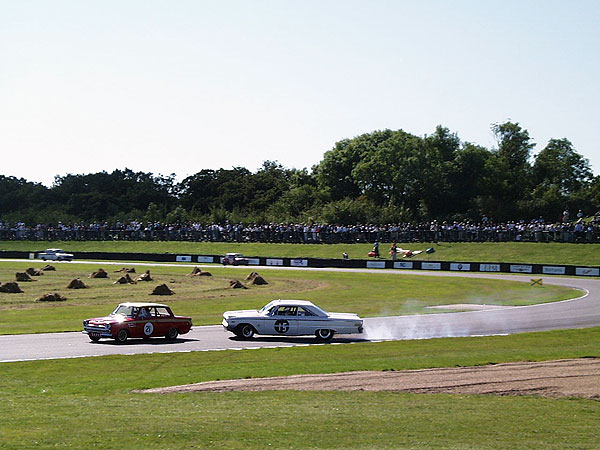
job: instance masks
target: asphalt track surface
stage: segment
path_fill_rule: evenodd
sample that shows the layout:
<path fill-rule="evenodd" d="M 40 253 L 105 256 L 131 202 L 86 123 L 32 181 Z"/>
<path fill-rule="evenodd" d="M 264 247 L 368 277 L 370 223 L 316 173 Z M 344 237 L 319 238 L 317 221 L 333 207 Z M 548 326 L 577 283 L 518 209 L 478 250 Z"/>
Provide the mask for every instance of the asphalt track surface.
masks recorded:
<path fill-rule="evenodd" d="M 568 286 L 582 291 L 582 296 L 571 300 L 528 306 L 476 311 L 419 315 L 364 318 L 365 332 L 361 335 L 337 335 L 328 343 L 320 343 L 313 337 L 298 337 L 258 336 L 248 341 L 238 340 L 219 325 L 194 327 L 191 332 L 171 342 L 161 337 L 149 340 L 130 340 L 120 345 L 111 340 L 104 340 L 94 343 L 80 332 L 76 332 L 18 335 L 0 335 L 0 362 L 4 362 L 114 355 L 126 355 L 152 353 L 235 350 L 316 345 L 338 345 L 369 341 L 397 340 L 496 335 L 557 329 L 582 328 L 600 326 L 600 279 L 590 278 L 542 277 L 545 284 Z M 497 274 L 370 269 L 321 269 L 259 266 L 259 270 L 304 270 L 391 273 L 401 276 L 406 275 L 481 278 L 530 282 L 530 276 Z M 101 261 L 105 265 L 163 266 L 168 264 L 136 263 L 120 261 L 115 263 Z M 98 264 L 98 261 L 80 261 L 62 264 L 86 263 Z"/>

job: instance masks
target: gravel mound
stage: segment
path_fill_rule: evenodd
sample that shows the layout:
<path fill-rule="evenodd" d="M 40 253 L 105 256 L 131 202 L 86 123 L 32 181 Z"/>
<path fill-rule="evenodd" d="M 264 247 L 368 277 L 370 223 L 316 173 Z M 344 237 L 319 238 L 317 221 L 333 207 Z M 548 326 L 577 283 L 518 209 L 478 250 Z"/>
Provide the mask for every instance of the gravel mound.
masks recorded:
<path fill-rule="evenodd" d="M 281 390 L 344 391 L 362 390 L 367 391 L 388 391 L 418 393 L 483 394 L 504 395 L 534 395 L 554 398 L 561 397 L 578 397 L 600 399 L 600 358 L 587 358 L 537 362 L 522 362 L 472 367 L 395 371 L 368 371 L 325 374 L 293 375 L 295 376 L 214 381 L 187 385 L 150 389 L 136 392 L 150 393 L 193 392 L 201 391 L 214 392 Z"/>

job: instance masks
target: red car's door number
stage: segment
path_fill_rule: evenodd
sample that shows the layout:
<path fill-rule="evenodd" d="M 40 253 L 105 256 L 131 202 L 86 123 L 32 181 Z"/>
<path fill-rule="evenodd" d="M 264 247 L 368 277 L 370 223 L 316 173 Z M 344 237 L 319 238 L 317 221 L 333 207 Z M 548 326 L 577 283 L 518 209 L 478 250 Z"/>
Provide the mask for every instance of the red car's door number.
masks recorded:
<path fill-rule="evenodd" d="M 143 330 L 145 335 L 148 336 L 152 335 L 154 328 L 153 324 L 151 322 L 147 322 L 144 326 L 144 330 Z"/>

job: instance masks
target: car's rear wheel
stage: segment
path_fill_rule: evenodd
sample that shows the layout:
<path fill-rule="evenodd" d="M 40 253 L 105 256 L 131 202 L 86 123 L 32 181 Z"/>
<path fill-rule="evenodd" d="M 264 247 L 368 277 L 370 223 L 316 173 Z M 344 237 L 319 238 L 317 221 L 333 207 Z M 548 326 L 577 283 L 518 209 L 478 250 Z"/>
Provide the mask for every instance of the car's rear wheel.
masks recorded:
<path fill-rule="evenodd" d="M 178 328 L 172 327 L 168 330 L 166 337 L 166 339 L 171 340 L 175 340 L 178 336 L 179 333 L 177 329 Z"/>
<path fill-rule="evenodd" d="M 99 336 L 95 336 L 89 335 L 89 339 L 94 342 L 98 342 L 100 339 L 100 337 Z"/>
<path fill-rule="evenodd" d="M 329 340 L 333 338 L 334 332 L 333 330 L 325 329 L 318 329 L 315 334 L 317 339 L 322 340 Z"/>
<path fill-rule="evenodd" d="M 255 332 L 254 328 L 249 324 L 243 324 L 238 327 L 239 332 L 238 336 L 244 339 L 250 339 L 254 336 Z"/>
<path fill-rule="evenodd" d="M 123 343 L 127 340 L 129 336 L 127 330 L 123 329 L 121 329 L 117 334 L 116 338 L 114 339 L 119 343 Z"/>

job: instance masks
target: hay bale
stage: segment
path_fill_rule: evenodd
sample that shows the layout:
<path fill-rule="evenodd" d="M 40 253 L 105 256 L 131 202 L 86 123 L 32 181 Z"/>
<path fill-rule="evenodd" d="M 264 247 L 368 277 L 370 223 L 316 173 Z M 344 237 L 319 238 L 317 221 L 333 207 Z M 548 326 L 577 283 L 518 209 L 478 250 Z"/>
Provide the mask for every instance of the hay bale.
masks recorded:
<path fill-rule="evenodd" d="M 268 283 L 263 277 L 258 274 L 256 274 L 249 282 L 249 284 L 254 285 L 267 285 Z"/>
<path fill-rule="evenodd" d="M 153 281 L 153 279 L 150 274 L 150 270 L 146 270 L 146 271 L 144 274 L 140 275 L 137 277 L 135 279 L 136 283 L 138 281 Z"/>
<path fill-rule="evenodd" d="M 129 275 L 129 273 L 127 273 L 123 276 L 121 276 L 118 280 L 113 283 L 115 284 L 136 284 L 136 280 L 135 282 Z"/>
<path fill-rule="evenodd" d="M 108 274 L 104 269 L 100 268 L 98 270 L 92 273 L 89 277 L 90 278 L 108 278 Z"/>
<path fill-rule="evenodd" d="M 188 275 L 191 276 L 211 276 L 213 275 L 209 272 L 203 271 L 198 267 L 194 267 L 194 268 L 190 274 Z"/>
<path fill-rule="evenodd" d="M 48 264 L 46 265 L 39 270 L 43 271 L 56 271 L 56 268 L 53 266 Z"/>
<path fill-rule="evenodd" d="M 76 278 L 71 281 L 67 287 L 67 289 L 86 289 L 90 287 L 85 284 L 85 283 L 78 278 Z"/>
<path fill-rule="evenodd" d="M 36 281 L 31 278 L 27 272 L 17 272 L 16 275 L 16 281 L 19 282 L 27 282 Z"/>
<path fill-rule="evenodd" d="M 253 277 L 260 275 L 256 272 L 252 272 L 244 279 L 247 281 L 251 280 L 253 278 L 255 278 Z"/>
<path fill-rule="evenodd" d="M 25 292 L 21 290 L 17 282 L 8 282 L 0 285 L 0 292 L 5 293 L 22 293 Z"/>
<path fill-rule="evenodd" d="M 173 295 L 174 293 L 166 284 L 163 284 L 156 286 L 150 295 Z"/>
<path fill-rule="evenodd" d="M 121 272 L 126 273 L 136 273 L 136 272 L 135 268 L 128 268 L 124 267 L 120 269 L 115 271 L 115 273 Z"/>
<path fill-rule="evenodd" d="M 33 268 L 29 268 L 25 271 L 28 275 L 33 276 L 39 276 L 44 275 L 43 271 Z"/>
<path fill-rule="evenodd" d="M 238 280 L 230 280 L 229 283 L 229 287 L 233 289 L 249 289 L 244 285 Z"/>
<path fill-rule="evenodd" d="M 53 294 L 52 293 L 48 293 L 41 296 L 41 297 L 37 300 L 41 302 L 48 301 L 66 301 L 66 297 L 57 292 Z"/>

